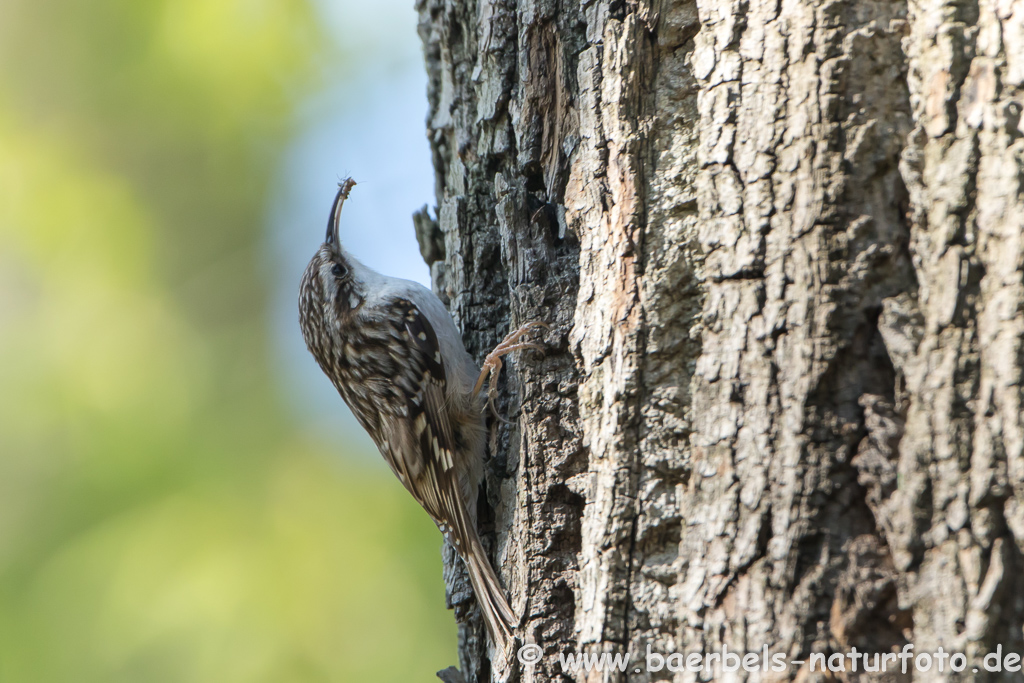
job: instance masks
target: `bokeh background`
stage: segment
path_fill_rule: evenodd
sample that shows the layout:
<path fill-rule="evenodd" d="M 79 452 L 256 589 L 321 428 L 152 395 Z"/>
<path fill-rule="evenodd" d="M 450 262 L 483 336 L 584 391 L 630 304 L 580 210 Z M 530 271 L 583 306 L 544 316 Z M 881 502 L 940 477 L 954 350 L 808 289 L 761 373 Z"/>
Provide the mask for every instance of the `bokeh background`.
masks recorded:
<path fill-rule="evenodd" d="M 351 173 L 359 182 L 346 208 L 342 237 L 358 257 L 386 273 L 426 281 L 411 228 L 410 213 L 433 198 L 429 151 L 424 137 L 425 81 L 411 0 L 0 0 L 0 683 L 431 681 L 434 671 L 455 663 L 455 626 L 444 606 L 439 533 L 391 475 L 301 345 L 294 301 L 303 266 L 321 239 L 337 179 Z"/>

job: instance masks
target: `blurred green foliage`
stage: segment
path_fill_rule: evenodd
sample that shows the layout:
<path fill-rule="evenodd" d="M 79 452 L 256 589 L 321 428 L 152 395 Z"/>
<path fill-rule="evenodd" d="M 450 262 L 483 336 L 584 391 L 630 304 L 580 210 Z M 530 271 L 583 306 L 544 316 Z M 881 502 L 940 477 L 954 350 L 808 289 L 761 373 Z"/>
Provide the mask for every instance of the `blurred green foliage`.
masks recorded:
<path fill-rule="evenodd" d="M 438 533 L 389 475 L 303 435 L 279 404 L 268 351 L 268 273 L 261 244 L 268 191 L 296 108 L 340 54 L 319 30 L 313 9 L 301 0 L 0 0 L 0 679 L 3 683 L 217 681 L 430 681 L 433 671 L 454 662 L 454 626 L 443 606 Z"/>

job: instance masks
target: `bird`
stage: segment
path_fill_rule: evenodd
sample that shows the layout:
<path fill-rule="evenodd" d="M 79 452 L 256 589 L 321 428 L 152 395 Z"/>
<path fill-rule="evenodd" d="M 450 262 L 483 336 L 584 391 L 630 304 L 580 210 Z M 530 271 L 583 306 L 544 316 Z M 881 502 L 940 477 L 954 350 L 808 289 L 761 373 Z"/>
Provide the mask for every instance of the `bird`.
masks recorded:
<path fill-rule="evenodd" d="M 356 260 L 340 243 L 339 228 L 342 207 L 356 181 L 348 178 L 341 181 L 329 215 L 325 239 L 306 267 L 299 286 L 299 322 L 305 343 L 321 369 L 329 378 L 403 486 L 426 511 L 464 562 L 491 641 L 503 652 L 513 640 L 514 613 L 482 545 L 476 526 L 475 505 L 482 475 L 486 435 L 485 408 L 496 396 L 494 377 L 501 370 L 501 358 L 514 351 L 542 348 L 525 337 L 544 323 L 527 323 L 511 333 L 486 357 L 481 370 L 477 368 L 444 304 L 432 291 L 418 283 L 381 274 Z M 480 391 L 490 379 L 486 402 Z"/>

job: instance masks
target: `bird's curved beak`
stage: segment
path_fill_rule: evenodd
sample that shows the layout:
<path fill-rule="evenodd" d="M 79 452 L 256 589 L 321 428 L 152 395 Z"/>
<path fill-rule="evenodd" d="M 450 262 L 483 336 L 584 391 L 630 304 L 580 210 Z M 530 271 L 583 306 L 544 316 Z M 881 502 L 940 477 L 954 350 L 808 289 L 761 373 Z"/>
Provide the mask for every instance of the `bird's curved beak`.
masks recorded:
<path fill-rule="evenodd" d="M 351 189 L 356 183 L 352 178 L 345 178 L 339 184 L 339 188 L 333 203 L 327 227 L 326 234 L 325 243 L 332 246 L 340 244 L 339 235 L 339 226 L 342 207 Z"/>

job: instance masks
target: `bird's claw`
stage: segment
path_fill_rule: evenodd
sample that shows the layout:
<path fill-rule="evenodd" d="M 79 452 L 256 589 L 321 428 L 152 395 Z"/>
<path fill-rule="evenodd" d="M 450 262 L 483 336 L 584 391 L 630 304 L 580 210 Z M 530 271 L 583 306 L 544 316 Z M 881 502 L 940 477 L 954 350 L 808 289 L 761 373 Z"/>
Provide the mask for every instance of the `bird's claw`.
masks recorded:
<path fill-rule="evenodd" d="M 532 321 L 521 326 L 506 336 L 485 358 L 481 372 L 473 390 L 473 397 L 477 396 L 482 388 L 484 383 L 488 381 L 488 399 L 487 403 L 496 418 L 508 425 L 508 421 L 499 416 L 494 404 L 497 397 L 497 388 L 495 382 L 489 380 L 499 374 L 503 364 L 501 357 L 518 350 L 534 349 L 543 353 L 544 347 L 540 344 L 528 341 L 522 342 L 518 341 L 532 330 L 538 328 L 549 330 L 551 326 L 539 321 Z"/>

